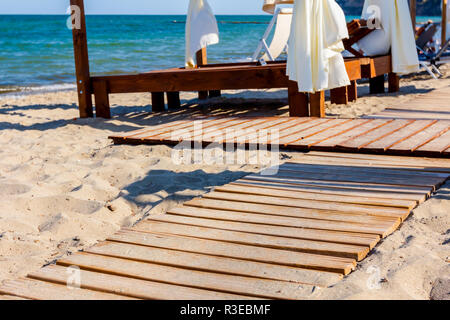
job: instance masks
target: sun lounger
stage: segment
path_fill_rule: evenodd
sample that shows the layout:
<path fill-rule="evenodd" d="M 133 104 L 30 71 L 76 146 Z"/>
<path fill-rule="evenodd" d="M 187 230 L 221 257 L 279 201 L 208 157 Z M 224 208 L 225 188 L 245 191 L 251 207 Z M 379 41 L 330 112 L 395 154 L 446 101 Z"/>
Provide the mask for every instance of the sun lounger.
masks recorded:
<path fill-rule="evenodd" d="M 289 37 L 292 19 L 292 8 L 277 8 L 273 17 L 258 46 L 252 58 L 252 61 L 256 61 L 260 59 L 267 61 L 273 61 L 283 53 L 286 49 Z M 275 25 L 275 30 L 271 44 L 268 47 L 267 41 L 270 34 L 274 27 Z M 262 51 L 266 52 L 261 56 Z"/>

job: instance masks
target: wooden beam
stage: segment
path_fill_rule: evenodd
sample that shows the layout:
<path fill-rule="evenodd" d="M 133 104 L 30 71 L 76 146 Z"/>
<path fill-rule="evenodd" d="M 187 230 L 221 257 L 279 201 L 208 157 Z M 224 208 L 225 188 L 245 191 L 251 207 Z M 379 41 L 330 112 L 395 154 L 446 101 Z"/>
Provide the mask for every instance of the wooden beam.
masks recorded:
<path fill-rule="evenodd" d="M 152 101 L 152 112 L 161 112 L 165 111 L 164 92 L 153 92 L 151 93 Z"/>
<path fill-rule="evenodd" d="M 167 99 L 168 109 L 175 109 L 180 107 L 181 106 L 180 97 L 180 93 L 178 92 L 167 92 Z"/>
<path fill-rule="evenodd" d="M 272 66 L 248 66 L 232 68 L 217 68 L 183 69 L 152 72 L 133 75 L 103 76 L 92 77 L 92 82 L 101 81 L 107 81 L 110 93 L 164 92 L 182 91 L 223 90 L 253 89 L 284 88 L 288 88 L 288 79 L 286 75 L 286 65 L 274 65 Z"/>
<path fill-rule="evenodd" d="M 442 3 L 442 25 L 441 23 L 442 33 L 441 44 L 443 47 L 447 39 L 447 18 L 448 20 L 447 14 L 448 4 L 448 0 L 443 0 Z"/>
<path fill-rule="evenodd" d="M 348 95 L 348 99 L 351 103 L 352 102 L 356 101 L 358 97 L 357 88 L 357 84 L 356 80 L 351 80 L 351 82 L 350 86 L 347 87 Z"/>
<path fill-rule="evenodd" d="M 99 117 L 107 119 L 111 118 L 109 98 L 108 92 L 107 83 L 106 81 L 98 81 L 100 82 L 95 82 L 93 85 L 94 94 L 95 98 L 95 103 L 96 117 Z"/>
<path fill-rule="evenodd" d="M 205 65 L 207 65 L 207 51 L 206 47 L 198 51 L 197 51 L 196 55 L 197 67 L 201 67 Z M 208 98 L 208 91 L 199 91 L 198 94 L 198 96 L 200 100 L 204 100 Z"/>
<path fill-rule="evenodd" d="M 325 93 L 324 91 L 320 91 L 309 95 L 311 96 L 310 97 L 310 116 L 313 117 L 317 117 L 321 118 L 325 117 Z"/>
<path fill-rule="evenodd" d="M 74 13 L 74 19 L 80 22 L 79 28 L 77 28 L 77 21 L 74 21 L 74 26 L 72 30 L 73 38 L 74 53 L 76 74 L 77 87 L 79 104 L 79 109 L 80 117 L 84 118 L 89 117 L 93 117 L 93 109 L 92 102 L 89 63 L 86 26 L 84 7 L 84 0 L 70 0 L 70 4 L 79 8 L 79 10 L 72 11 L 71 14 Z"/>
<path fill-rule="evenodd" d="M 370 93 L 371 94 L 376 94 L 385 93 L 385 80 L 384 75 L 379 75 L 381 76 L 374 77 L 369 79 Z"/>
<path fill-rule="evenodd" d="M 417 7 L 416 0 L 410 0 L 410 11 L 412 23 L 413 29 L 415 34 L 416 26 L 416 9 Z"/>
<path fill-rule="evenodd" d="M 347 86 L 346 86 L 338 88 L 332 89 L 330 91 L 331 104 L 342 104 L 347 105 L 349 100 L 348 91 L 348 90 Z"/>
<path fill-rule="evenodd" d="M 299 92 L 297 82 L 289 81 L 288 91 L 289 105 L 289 115 L 292 117 L 308 117 L 309 115 L 308 98 L 308 94 L 306 93 Z"/>
<path fill-rule="evenodd" d="M 395 73 L 389 73 L 388 76 L 388 90 L 390 93 L 397 92 L 400 90 L 400 77 Z"/>

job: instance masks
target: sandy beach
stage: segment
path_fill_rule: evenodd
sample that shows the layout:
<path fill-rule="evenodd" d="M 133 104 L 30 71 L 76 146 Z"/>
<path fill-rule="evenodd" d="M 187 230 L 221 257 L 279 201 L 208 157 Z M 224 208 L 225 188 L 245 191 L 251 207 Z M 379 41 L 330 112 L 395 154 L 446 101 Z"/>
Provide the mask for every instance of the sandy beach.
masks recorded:
<path fill-rule="evenodd" d="M 288 116 L 287 92 L 283 90 L 225 92 L 222 97 L 213 99 L 199 105 L 195 93 L 182 93 L 182 102 L 189 108 L 160 114 L 151 114 L 151 94 L 128 94 L 111 96 L 113 119 L 78 119 L 76 92 L 68 91 L 19 96 L 0 96 L 0 281 L 18 278 L 72 252 L 92 246 L 123 227 L 132 225 L 149 215 L 163 213 L 168 209 L 219 186 L 261 169 L 255 165 L 206 165 L 202 164 L 174 165 L 171 159 L 171 148 L 166 146 L 114 146 L 107 136 L 140 128 L 145 125 L 181 119 L 193 114 L 275 115 Z M 318 290 L 312 297 L 321 299 L 450 299 L 450 265 L 446 260 L 450 253 L 450 183 L 448 183 L 428 201 L 418 207 L 400 229 L 377 246 L 371 255 L 359 265 L 356 271 L 332 288 Z M 368 96 L 368 84 L 361 84 L 359 93 L 361 98 L 347 106 L 327 105 L 327 115 L 333 117 L 356 117 L 375 113 L 395 104 L 413 99 L 419 94 L 450 85 L 450 73 L 447 67 L 444 79 L 434 80 L 424 73 L 403 78 L 400 93 Z M 369 289 L 366 284 L 371 274 L 367 271 L 375 265 L 383 281 L 377 289 Z M 282 160 L 303 157 L 300 152 L 283 152 L 280 156 Z"/>

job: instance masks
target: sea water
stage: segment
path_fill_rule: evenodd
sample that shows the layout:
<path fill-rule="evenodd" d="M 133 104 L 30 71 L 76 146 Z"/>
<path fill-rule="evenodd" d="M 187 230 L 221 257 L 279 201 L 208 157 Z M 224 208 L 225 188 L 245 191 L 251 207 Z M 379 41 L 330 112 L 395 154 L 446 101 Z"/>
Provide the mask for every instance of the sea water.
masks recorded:
<path fill-rule="evenodd" d="M 75 80 L 72 38 L 71 32 L 66 25 L 67 15 L 0 15 L 0 94 L 73 89 Z M 163 16 L 125 15 L 121 16 L 101 15 L 87 16 L 87 27 L 90 62 L 90 70 L 92 74 L 129 74 L 167 68 L 184 66 L 185 43 L 184 41 L 186 16 Z M 217 16 L 220 35 L 220 43 L 208 48 L 208 63 L 245 61 L 251 57 L 271 18 L 269 15 L 233 16 L 222 16 Z M 431 19 L 438 21 L 439 17 L 421 17 L 417 21 L 424 21 Z M 349 21 L 356 17 L 348 17 Z"/>

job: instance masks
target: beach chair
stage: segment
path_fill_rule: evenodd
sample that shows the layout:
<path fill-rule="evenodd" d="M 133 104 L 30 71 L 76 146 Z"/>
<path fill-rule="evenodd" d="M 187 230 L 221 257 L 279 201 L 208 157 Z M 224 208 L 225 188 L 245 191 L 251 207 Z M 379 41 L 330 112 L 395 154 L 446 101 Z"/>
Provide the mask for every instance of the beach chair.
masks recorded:
<path fill-rule="evenodd" d="M 347 24 L 348 29 L 349 37 L 348 39 L 344 39 L 343 42 L 345 49 L 356 57 L 363 57 L 364 53 L 360 50 L 356 50 L 353 46 L 359 41 L 375 30 L 376 29 L 371 29 L 367 27 L 367 21 L 362 19 L 355 19 Z"/>
<path fill-rule="evenodd" d="M 258 46 L 252 58 L 252 61 L 256 61 L 260 60 L 267 61 L 273 61 L 282 54 L 286 50 L 289 38 L 293 12 L 292 8 L 277 8 L 270 23 L 258 45 Z M 267 43 L 268 38 L 274 27 L 275 27 L 274 36 L 269 47 Z"/>
<path fill-rule="evenodd" d="M 438 29 L 436 24 L 429 22 L 423 26 L 419 29 L 420 33 L 416 40 L 416 46 L 418 51 L 419 57 L 419 62 L 421 67 L 423 68 L 435 79 L 442 75 L 438 68 L 437 62 L 441 57 L 447 48 L 448 44 L 443 47 L 439 52 L 435 52 L 435 48 L 430 45 L 433 43 L 433 38 L 436 36 Z"/>

